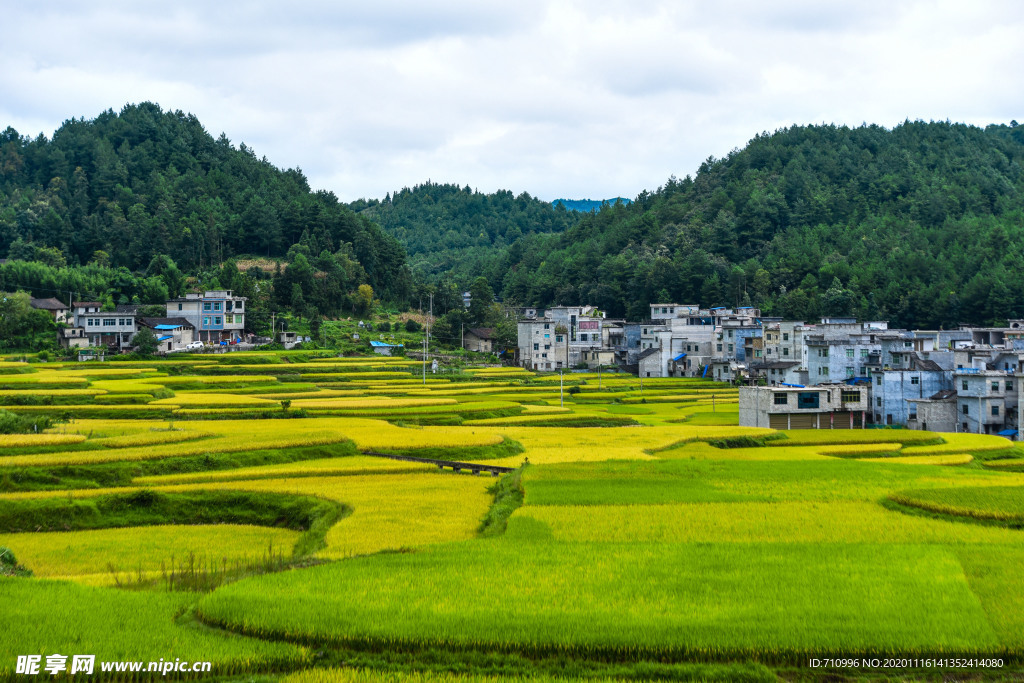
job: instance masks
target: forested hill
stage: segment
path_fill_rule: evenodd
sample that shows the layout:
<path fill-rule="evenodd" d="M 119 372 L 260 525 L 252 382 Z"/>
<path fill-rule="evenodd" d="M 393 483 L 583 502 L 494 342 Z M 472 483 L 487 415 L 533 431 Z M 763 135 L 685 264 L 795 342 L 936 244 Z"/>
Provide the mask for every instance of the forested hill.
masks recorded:
<path fill-rule="evenodd" d="M 411 287 L 402 246 L 371 222 L 354 214 L 330 192 L 312 192 L 299 169 L 280 170 L 241 143 L 237 148 L 223 135 L 214 139 L 193 115 L 161 110 L 155 103 L 126 106 L 119 114 L 108 110 L 92 120 L 74 119 L 65 122 L 51 138 L 26 138 L 10 127 L 0 134 L 0 254 L 29 259 L 32 252 L 62 255 L 69 264 L 90 262 L 98 250 L 111 265 L 144 270 L 156 254 L 168 254 L 185 270 L 208 268 L 236 255 L 284 256 L 292 245 L 301 242 L 314 255 L 326 253 L 349 265 L 357 259 L 367 282 L 384 298 L 404 298 Z"/>
<path fill-rule="evenodd" d="M 502 287 L 506 299 L 541 304 L 586 302 L 601 306 L 613 314 L 645 318 L 650 301 L 699 302 L 704 305 L 758 304 L 768 314 L 811 320 L 822 314 L 855 314 L 863 318 L 891 320 L 895 325 L 931 328 L 964 322 L 987 323 L 1010 317 L 1024 317 L 1024 278 L 1020 277 L 1024 254 L 1024 125 L 990 126 L 984 129 L 959 124 L 907 122 L 891 130 L 872 125 L 853 129 L 834 126 L 795 127 L 759 136 L 724 159 L 705 161 L 694 178 L 673 179 L 653 193 L 642 193 L 630 206 L 607 207 L 560 235 L 509 253 Z"/>
<path fill-rule="evenodd" d="M 537 199 L 524 192 L 517 196 L 506 190 L 486 194 L 456 185 L 427 182 L 389 195 L 383 200 L 360 200 L 351 204 L 351 208 L 378 223 L 405 246 L 413 272 L 428 280 L 436 280 L 443 275 L 450 275 L 460 282 L 470 282 L 481 275 L 498 285 L 501 281 L 503 264 L 510 245 L 530 243 L 536 235 L 563 232 L 581 219 L 579 214 Z"/>

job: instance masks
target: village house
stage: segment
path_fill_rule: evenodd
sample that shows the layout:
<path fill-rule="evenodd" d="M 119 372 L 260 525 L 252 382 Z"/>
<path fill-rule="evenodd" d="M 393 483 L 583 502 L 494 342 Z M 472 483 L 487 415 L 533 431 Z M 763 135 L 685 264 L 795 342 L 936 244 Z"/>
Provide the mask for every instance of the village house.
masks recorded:
<path fill-rule="evenodd" d="M 491 353 L 493 350 L 495 335 L 493 328 L 471 328 L 466 330 L 463 335 L 463 348 L 469 351 L 487 353 Z"/>
<path fill-rule="evenodd" d="M 202 293 L 191 293 L 182 298 L 171 299 L 166 302 L 166 318 L 184 318 L 194 327 L 196 340 L 205 342 L 238 341 L 242 339 L 245 323 L 245 306 L 246 298 L 234 296 L 232 290 L 215 290 Z"/>
<path fill-rule="evenodd" d="M 165 352 L 183 349 L 195 340 L 195 328 L 189 321 L 183 318 L 165 318 L 145 317 L 138 319 L 139 328 L 144 327 L 151 329 L 158 343 L 158 351 Z"/>
<path fill-rule="evenodd" d="M 59 300 L 55 298 L 47 298 L 43 299 L 31 298 L 30 303 L 31 307 L 35 309 L 47 311 L 53 318 L 56 324 L 62 324 L 67 322 L 67 315 L 69 308 Z"/>
<path fill-rule="evenodd" d="M 89 302 L 73 302 L 71 309 L 73 317 L 71 322 L 72 330 L 62 329 L 58 335 L 59 342 L 66 347 L 103 346 L 120 351 L 130 348 L 137 329 L 134 313 L 127 313 L 114 311 L 102 312 L 102 303 L 91 301 Z"/>
<path fill-rule="evenodd" d="M 774 386 L 741 386 L 739 396 L 739 425 L 751 427 L 766 427 L 774 429 L 842 429 L 863 428 L 867 422 L 868 388 L 864 385 L 827 384 L 802 387 Z"/>

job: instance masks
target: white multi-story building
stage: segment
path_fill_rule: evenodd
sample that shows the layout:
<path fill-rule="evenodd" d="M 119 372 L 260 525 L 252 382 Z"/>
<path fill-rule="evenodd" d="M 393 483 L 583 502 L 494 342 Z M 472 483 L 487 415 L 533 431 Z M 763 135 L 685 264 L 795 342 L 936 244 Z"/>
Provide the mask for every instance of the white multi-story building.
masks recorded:
<path fill-rule="evenodd" d="M 167 318 L 183 318 L 193 325 L 197 341 L 212 342 L 238 340 L 243 336 L 245 321 L 245 306 L 246 298 L 234 296 L 232 290 L 213 290 L 200 294 L 196 293 L 188 294 L 183 298 L 171 299 L 166 302 Z"/>
<path fill-rule="evenodd" d="M 135 314 L 131 312 L 102 312 L 102 303 L 94 302 L 72 302 L 72 311 L 73 329 L 64 333 L 60 338 L 62 343 L 69 346 L 80 346 L 80 340 L 85 338 L 90 346 L 105 346 L 122 350 L 130 346 L 137 329 Z"/>

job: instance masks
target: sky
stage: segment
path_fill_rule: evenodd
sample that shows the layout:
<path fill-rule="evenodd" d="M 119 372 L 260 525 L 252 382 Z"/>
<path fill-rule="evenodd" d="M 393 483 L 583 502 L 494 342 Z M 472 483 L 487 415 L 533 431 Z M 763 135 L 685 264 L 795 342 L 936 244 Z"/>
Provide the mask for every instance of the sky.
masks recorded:
<path fill-rule="evenodd" d="M 376 197 L 427 181 L 465 185 L 487 192 L 505 189 L 546 199 L 632 197 L 695 171 L 708 156 L 723 157 L 761 132 L 814 123 L 897 125 L 906 119 L 947 120 L 983 125 L 1024 119 L 1024 2 L 1013 0 L 900 1 L 748 0 L 701 1 L 379 0 L 372 2 L 192 2 L 157 3 L 55 0 L 47 3 L 3 3 L 4 39 L 0 46 L 0 129 L 10 125 L 23 135 L 52 135 L 62 122 L 145 101 L 195 115 L 210 133 L 247 145 L 279 167 L 303 169 L 313 188 L 331 190 L 344 201 Z"/>

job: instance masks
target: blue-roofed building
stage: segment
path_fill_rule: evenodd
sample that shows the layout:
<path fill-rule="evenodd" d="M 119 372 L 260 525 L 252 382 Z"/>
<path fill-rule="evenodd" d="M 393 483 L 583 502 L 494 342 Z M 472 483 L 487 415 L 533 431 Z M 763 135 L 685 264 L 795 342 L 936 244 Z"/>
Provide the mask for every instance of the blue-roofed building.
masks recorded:
<path fill-rule="evenodd" d="M 390 356 L 395 352 L 395 349 L 404 348 L 404 344 L 391 344 L 379 341 L 371 340 L 370 344 L 374 352 L 381 355 Z"/>
<path fill-rule="evenodd" d="M 152 330 L 158 342 L 158 350 L 164 353 L 184 348 L 188 344 L 195 340 L 193 325 L 187 320 L 183 318 L 141 318 L 137 321 L 140 327 L 147 327 Z"/>

